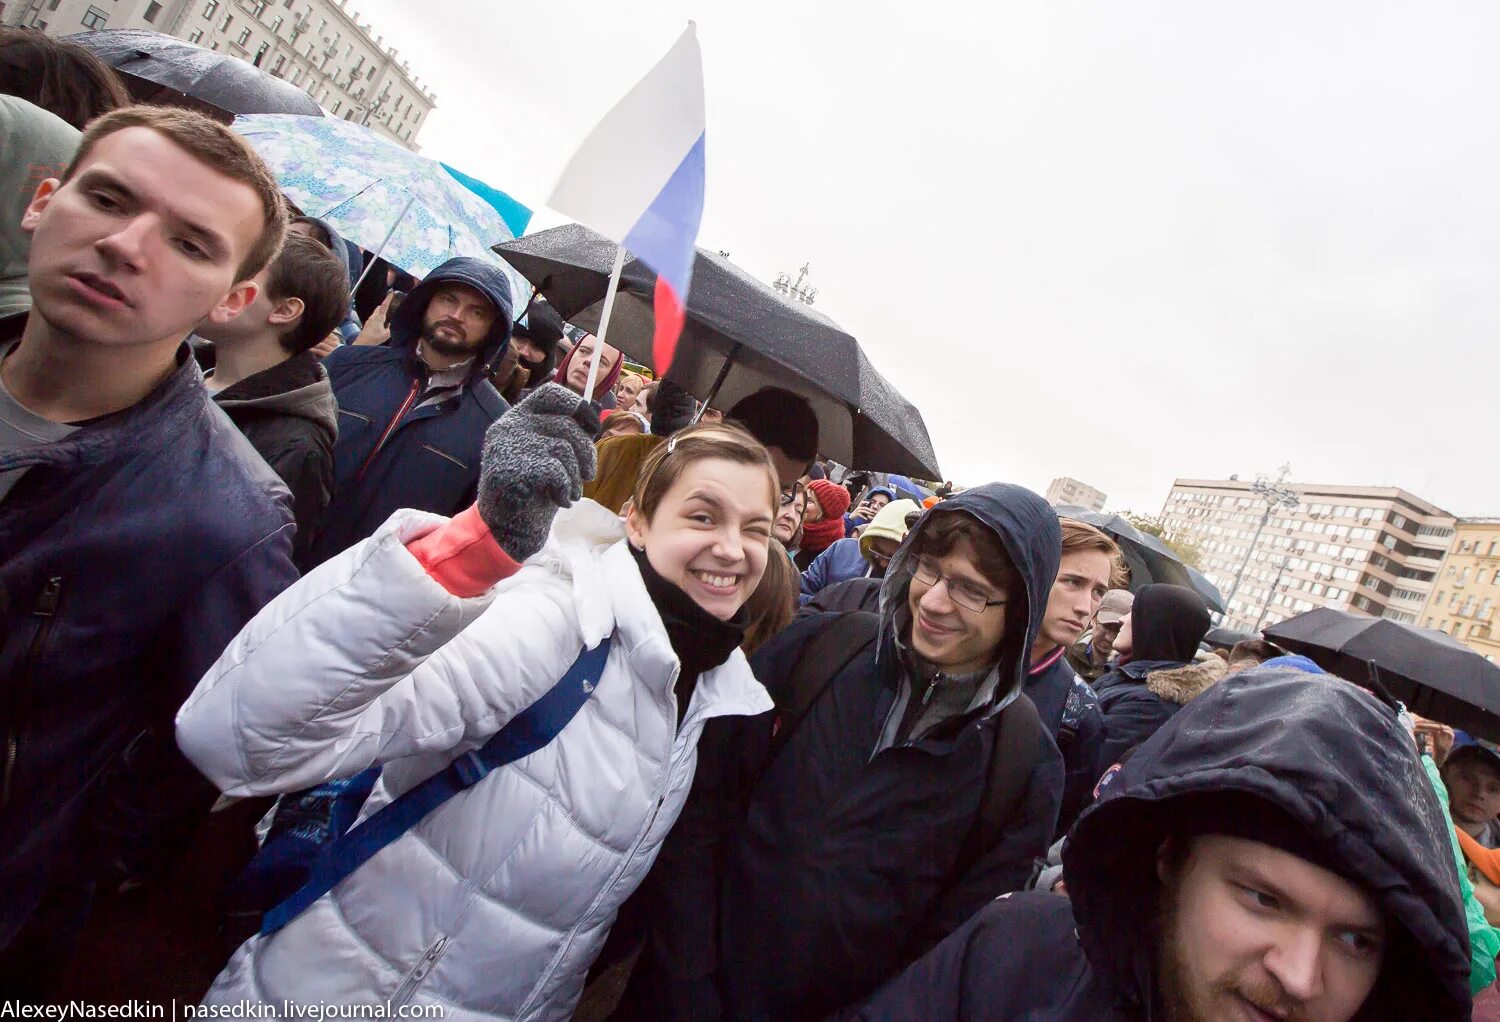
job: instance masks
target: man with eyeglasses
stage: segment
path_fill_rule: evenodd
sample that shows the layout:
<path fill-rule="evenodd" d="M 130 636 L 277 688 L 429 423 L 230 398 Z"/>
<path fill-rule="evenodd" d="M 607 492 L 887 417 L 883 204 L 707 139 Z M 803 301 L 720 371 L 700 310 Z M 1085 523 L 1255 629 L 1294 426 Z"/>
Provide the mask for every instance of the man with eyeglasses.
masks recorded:
<path fill-rule="evenodd" d="M 884 505 L 858 536 L 837 541 L 817 556 L 802 575 L 800 601 L 804 605 L 826 588 L 847 580 L 858 578 L 883 579 L 890 563 L 908 530 L 906 523 L 907 514 L 921 510 L 913 500 L 899 500 Z"/>
<path fill-rule="evenodd" d="M 1022 688 L 1060 560 L 1060 531 L 1056 515 L 1042 498 L 1020 487 L 992 484 L 967 491 L 920 517 L 894 554 L 882 583 L 881 614 L 822 614 L 797 621 L 758 650 L 751 664 L 777 701 L 777 710 L 752 718 L 720 718 L 706 725 L 692 794 L 641 893 L 649 936 L 616 1019 L 816 1019 L 863 997 L 996 896 L 1022 887 L 1050 840 L 1064 786 L 1061 756 Z"/>

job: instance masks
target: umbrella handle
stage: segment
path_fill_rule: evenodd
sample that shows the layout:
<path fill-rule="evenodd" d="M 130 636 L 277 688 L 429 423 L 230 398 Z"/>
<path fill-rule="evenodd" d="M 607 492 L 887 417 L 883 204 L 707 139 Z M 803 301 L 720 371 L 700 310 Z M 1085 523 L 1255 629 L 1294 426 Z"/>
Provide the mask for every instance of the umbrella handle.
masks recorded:
<path fill-rule="evenodd" d="M 409 193 L 406 203 L 379 246 L 373 253 L 371 258 L 351 290 L 351 293 L 357 291 L 393 237 L 400 224 L 415 201 L 415 194 Z"/>
<path fill-rule="evenodd" d="M 739 342 L 736 342 L 723 363 L 707 395 L 698 407 L 689 425 L 696 425 L 717 395 L 724 382 L 741 346 Z"/>
<path fill-rule="evenodd" d="M 1402 705 L 1392 694 L 1380 679 L 1380 670 L 1377 663 L 1372 660 L 1367 664 L 1367 675 L 1370 691 L 1394 710 L 1399 713 Z"/>

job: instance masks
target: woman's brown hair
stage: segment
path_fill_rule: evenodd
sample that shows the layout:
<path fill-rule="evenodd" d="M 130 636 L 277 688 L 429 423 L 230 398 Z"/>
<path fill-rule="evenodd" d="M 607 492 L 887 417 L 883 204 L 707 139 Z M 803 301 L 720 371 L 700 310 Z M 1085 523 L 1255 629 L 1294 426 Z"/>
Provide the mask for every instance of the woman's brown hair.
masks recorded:
<path fill-rule="evenodd" d="M 728 423 L 688 427 L 659 445 L 647 456 L 640 470 L 632 497 L 633 509 L 650 522 L 665 495 L 682 475 L 688 466 L 699 461 L 718 458 L 736 463 L 763 467 L 767 475 L 767 500 L 773 519 L 777 509 L 778 497 L 778 478 L 775 467 L 764 447 L 742 427 Z"/>
<path fill-rule="evenodd" d="M 747 625 L 740 648 L 747 656 L 791 623 L 797 608 L 800 589 L 800 577 L 785 547 L 773 537 L 769 544 L 765 571 L 758 585 L 744 605 Z"/>

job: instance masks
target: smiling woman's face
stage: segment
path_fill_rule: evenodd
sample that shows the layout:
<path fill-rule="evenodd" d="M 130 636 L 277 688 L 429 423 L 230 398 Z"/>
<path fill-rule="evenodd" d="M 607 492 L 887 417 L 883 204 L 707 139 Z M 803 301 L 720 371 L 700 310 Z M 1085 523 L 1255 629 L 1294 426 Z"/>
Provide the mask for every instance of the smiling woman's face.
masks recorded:
<path fill-rule="evenodd" d="M 764 573 L 772 524 L 775 489 L 765 467 L 717 458 L 705 458 L 687 466 L 659 503 L 649 521 L 633 507 L 625 522 L 631 544 L 644 551 L 655 572 L 687 593 L 704 610 L 723 621 L 733 616 L 750 596 Z"/>

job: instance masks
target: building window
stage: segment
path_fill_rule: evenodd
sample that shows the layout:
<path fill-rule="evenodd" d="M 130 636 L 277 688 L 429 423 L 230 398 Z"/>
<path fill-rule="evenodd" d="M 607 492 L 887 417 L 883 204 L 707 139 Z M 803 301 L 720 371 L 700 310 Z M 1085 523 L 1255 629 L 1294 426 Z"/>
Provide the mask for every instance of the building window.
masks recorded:
<path fill-rule="evenodd" d="M 269 43 L 263 41 L 257 50 L 253 62 L 253 66 L 260 67 L 263 60 L 269 49 Z"/>
<path fill-rule="evenodd" d="M 253 13 L 257 19 L 263 17 L 269 5 L 269 0 L 256 0 Z"/>
<path fill-rule="evenodd" d="M 188 37 L 188 42 L 195 44 L 199 43 L 203 35 L 203 31 L 200 29 L 195 29 Z"/>
<path fill-rule="evenodd" d="M 223 32 L 227 32 L 232 24 L 234 19 L 232 14 L 226 14 L 226 16 L 219 25 L 219 30 Z"/>
<path fill-rule="evenodd" d="M 244 46 L 249 42 L 251 35 L 251 30 L 248 26 L 243 28 L 237 40 L 239 45 Z"/>
<path fill-rule="evenodd" d="M 341 106 L 341 100 L 335 100 L 331 108 L 331 113 L 335 115 L 339 113 Z"/>
<path fill-rule="evenodd" d="M 285 64 L 286 58 L 286 54 L 279 54 L 275 64 L 272 70 L 272 74 L 276 75 L 280 75 Z"/>
<path fill-rule="evenodd" d="M 273 34 L 278 34 L 284 20 L 280 15 L 273 18 L 270 28 Z"/>
<path fill-rule="evenodd" d="M 155 23 L 156 18 L 161 9 L 161 4 L 156 0 L 152 0 L 148 4 L 143 16 L 144 20 L 150 23 Z"/>
<path fill-rule="evenodd" d="M 219 6 L 218 0 L 207 0 L 203 12 L 203 18 L 211 20 L 216 13 Z"/>
<path fill-rule="evenodd" d="M 107 12 L 91 5 L 87 9 L 82 18 L 82 24 L 85 28 L 93 30 L 102 30 L 106 25 L 108 18 Z"/>

